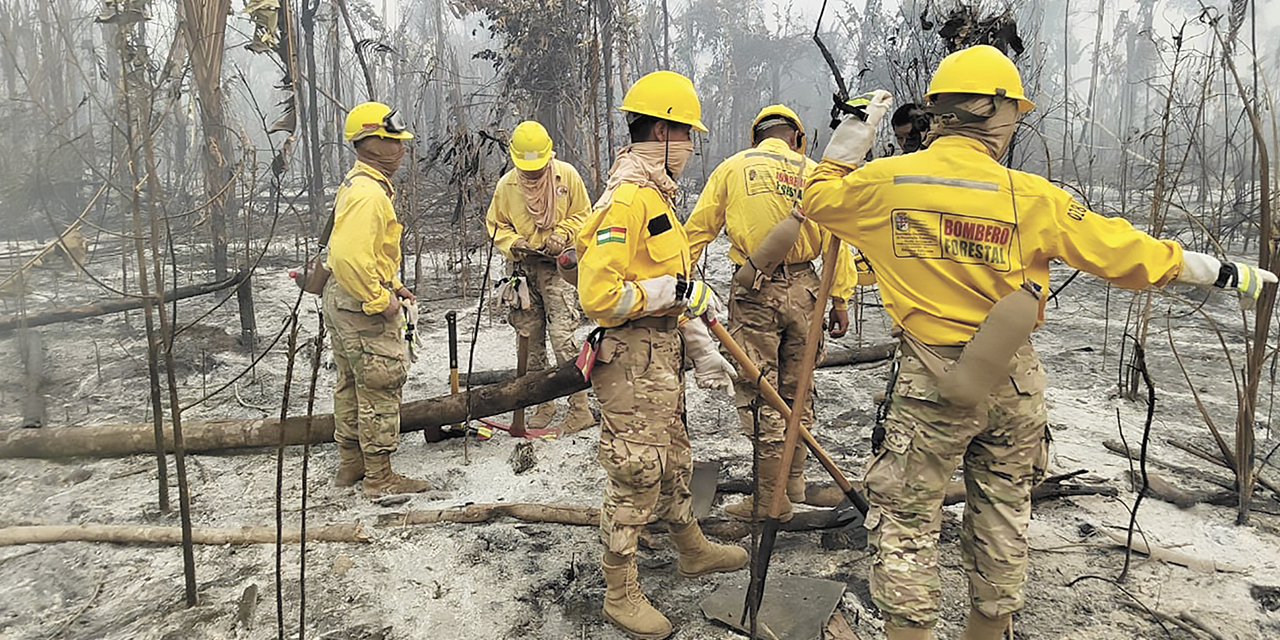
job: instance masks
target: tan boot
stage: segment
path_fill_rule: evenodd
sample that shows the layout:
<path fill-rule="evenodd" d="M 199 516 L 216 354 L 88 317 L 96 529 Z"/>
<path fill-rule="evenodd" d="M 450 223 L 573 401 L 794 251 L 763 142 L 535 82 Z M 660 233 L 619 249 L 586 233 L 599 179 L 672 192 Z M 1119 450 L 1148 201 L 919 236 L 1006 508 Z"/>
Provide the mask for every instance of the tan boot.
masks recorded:
<path fill-rule="evenodd" d="M 363 478 L 365 474 L 364 458 L 358 443 L 348 442 L 338 442 L 339 465 L 334 482 L 334 487 L 350 487 Z"/>
<path fill-rule="evenodd" d="M 787 492 L 789 500 L 794 503 L 804 503 L 806 498 L 806 483 L 804 477 L 805 462 L 809 452 L 807 446 L 799 444 L 793 457 L 787 484 Z"/>
<path fill-rule="evenodd" d="M 773 495 L 773 486 L 777 477 L 777 473 L 781 466 L 781 458 L 769 456 L 761 459 L 758 466 L 758 480 L 757 493 L 758 499 L 748 496 L 739 502 L 727 506 L 723 509 L 727 515 L 739 520 L 751 522 L 763 521 L 768 516 Z M 783 498 L 783 509 L 779 519 L 782 522 L 787 522 L 793 518 L 790 498 Z"/>
<path fill-rule="evenodd" d="M 1012 614 L 1008 614 L 995 618 L 988 617 L 977 609 L 971 608 L 961 640 L 1002 640 L 1006 631 L 1010 626 Z"/>
<path fill-rule="evenodd" d="M 651 604 L 640 589 L 635 556 L 627 557 L 605 552 L 602 566 L 606 587 L 603 609 L 603 617 L 620 628 L 631 637 L 646 640 L 661 640 L 671 635 L 673 628 L 669 620 Z"/>
<path fill-rule="evenodd" d="M 885 629 L 887 640 L 934 640 L 933 628 L 923 627 L 902 627 L 886 625 Z"/>
<path fill-rule="evenodd" d="M 395 473 L 391 468 L 389 452 L 372 455 L 364 455 L 365 475 L 363 483 L 363 495 L 369 499 L 375 499 L 387 495 L 424 492 L 430 489 L 429 482 L 408 478 Z"/>
<path fill-rule="evenodd" d="M 527 420 L 526 427 L 529 429 L 544 429 L 548 427 L 553 420 L 556 413 L 556 407 L 554 402 L 546 402 L 538 406 L 533 416 Z"/>
<path fill-rule="evenodd" d="M 748 551 L 738 546 L 712 543 L 706 539 L 697 522 L 695 521 L 677 529 L 673 526 L 670 531 L 671 537 L 675 543 L 678 551 L 678 572 L 682 577 L 693 578 L 715 572 L 731 572 L 739 570 L 746 566 L 749 560 Z"/>
<path fill-rule="evenodd" d="M 596 420 L 590 409 L 586 391 L 569 396 L 569 411 L 559 425 L 558 430 L 559 435 L 567 435 L 572 434 L 595 425 Z"/>

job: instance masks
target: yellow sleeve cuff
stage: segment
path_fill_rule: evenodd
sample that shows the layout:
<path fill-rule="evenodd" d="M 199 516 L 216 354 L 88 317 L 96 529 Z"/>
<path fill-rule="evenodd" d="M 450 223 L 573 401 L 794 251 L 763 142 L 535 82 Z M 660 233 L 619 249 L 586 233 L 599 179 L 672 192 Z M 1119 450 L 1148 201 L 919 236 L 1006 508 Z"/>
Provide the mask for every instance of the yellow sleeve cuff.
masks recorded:
<path fill-rule="evenodd" d="M 370 316 L 380 314 L 390 305 L 390 292 L 383 288 L 379 288 L 379 294 L 374 300 L 362 303 L 362 308 L 365 314 Z"/>
<path fill-rule="evenodd" d="M 848 306 L 848 302 L 846 299 L 832 296 L 831 298 L 832 308 L 838 310 L 847 310 Z"/>

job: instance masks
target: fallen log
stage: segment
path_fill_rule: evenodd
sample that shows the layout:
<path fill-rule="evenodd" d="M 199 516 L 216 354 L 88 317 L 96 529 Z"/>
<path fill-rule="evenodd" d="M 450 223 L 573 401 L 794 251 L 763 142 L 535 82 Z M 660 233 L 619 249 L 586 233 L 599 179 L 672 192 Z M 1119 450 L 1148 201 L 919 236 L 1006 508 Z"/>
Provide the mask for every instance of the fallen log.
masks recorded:
<path fill-rule="evenodd" d="M 1142 554 L 1147 555 L 1153 559 L 1183 566 L 1195 571 L 1203 573 L 1226 572 L 1231 573 L 1241 573 L 1245 571 L 1243 567 L 1199 557 L 1148 544 L 1141 535 L 1134 535 L 1131 546 L 1132 550 Z M 1126 536 L 1104 528 L 1097 529 L 1115 544 L 1123 548 L 1126 546 Z"/>
<path fill-rule="evenodd" d="M 33 327 L 78 320 L 142 308 L 145 300 L 140 297 L 130 297 L 102 301 L 27 315 L 25 321 L 26 327 Z M 166 302 L 188 298 L 215 292 L 237 286 L 248 277 L 248 271 L 242 271 L 222 281 L 186 286 L 165 293 L 163 298 Z M 0 316 L 0 332 L 12 331 L 20 326 L 24 321 L 19 315 Z"/>
<path fill-rule="evenodd" d="M 589 387 L 572 361 L 556 368 L 532 373 L 507 383 L 473 388 L 469 393 L 442 396 L 403 404 L 401 408 L 401 432 L 420 431 L 428 426 L 441 426 L 494 415 L 572 394 Z M 0 458 L 26 458 L 111 457 L 155 452 L 154 428 L 150 423 L 123 424 L 0 431 Z M 191 453 L 248 448 L 273 447 L 279 444 L 298 445 L 306 441 L 308 417 L 289 417 L 282 426 L 278 418 L 248 419 L 183 420 L 184 451 Z M 310 444 L 332 441 L 334 429 L 331 413 L 312 417 Z M 165 428 L 165 449 L 172 452 L 172 429 Z"/>
<path fill-rule="evenodd" d="M 1189 508 L 1199 503 L 1209 501 L 1211 496 L 1204 494 L 1197 494 L 1183 490 L 1175 486 L 1157 474 L 1148 471 L 1146 487 L 1148 495 L 1174 505 L 1181 509 Z M 1131 485 L 1135 491 L 1143 485 L 1142 475 L 1140 471 L 1135 470 L 1130 473 Z"/>
<path fill-rule="evenodd" d="M 24 371 L 24 388 L 22 428 L 39 428 L 45 423 L 46 405 L 41 389 L 44 379 L 45 353 L 41 334 L 37 331 L 27 329 L 20 332 L 20 346 Z"/>
<path fill-rule="evenodd" d="M 890 342 L 853 348 L 835 349 L 828 351 L 825 358 L 819 363 L 818 368 L 841 366 L 873 362 L 890 359 L 898 346 L 898 341 Z"/>
<path fill-rule="evenodd" d="M 474 524 L 509 518 L 527 522 L 561 524 L 577 526 L 599 526 L 599 509 L 587 506 L 533 503 L 478 503 L 443 509 L 421 510 L 381 514 L 374 525 L 381 528 L 444 523 L 463 523 Z M 806 531 L 836 528 L 849 523 L 840 519 L 834 510 L 798 511 L 790 522 L 781 524 L 781 531 Z M 753 524 L 722 518 L 707 518 L 700 521 L 704 533 L 726 540 L 734 540 L 750 535 Z M 665 531 L 665 525 L 655 523 L 648 526 L 651 531 L 657 533 Z"/>
<path fill-rule="evenodd" d="M 0 528 L 0 546 L 68 542 L 99 542 L 141 544 L 182 544 L 182 528 L 138 525 L 90 525 L 51 525 L 19 526 Z M 192 530 L 192 540 L 195 544 L 218 545 L 238 545 L 276 543 L 276 528 L 269 526 L 246 526 L 239 528 L 198 528 Z M 368 542 L 372 539 L 358 522 L 307 528 L 307 540 L 321 542 Z M 298 543 L 302 537 L 298 529 L 285 529 L 282 534 L 285 543 Z"/>
<path fill-rule="evenodd" d="M 853 348 L 844 348 L 834 349 L 828 352 L 825 359 L 818 365 L 819 368 L 841 366 L 881 361 L 891 358 L 897 346 L 897 342 L 879 344 Z M 469 374 L 464 373 L 459 376 L 463 384 L 480 385 L 486 385 L 498 383 L 516 378 L 516 368 L 474 371 Z"/>
<path fill-rule="evenodd" d="M 1169 438 L 1165 442 L 1185 452 L 1229 470 L 1235 473 L 1233 467 L 1217 454 L 1203 449 L 1193 444 Z M 1255 473 L 1255 482 L 1280 497 L 1280 487 L 1273 483 L 1267 478 L 1262 476 L 1259 469 Z"/>
<path fill-rule="evenodd" d="M 1196 468 L 1172 463 L 1148 453 L 1147 462 L 1185 476 L 1193 477 L 1208 483 L 1216 485 L 1222 488 L 1234 491 L 1235 485 L 1233 481 L 1217 475 L 1206 472 Z M 1134 460 L 1139 460 L 1139 451 L 1128 449 L 1119 440 L 1106 440 L 1102 443 L 1106 449 L 1119 456 Z"/>

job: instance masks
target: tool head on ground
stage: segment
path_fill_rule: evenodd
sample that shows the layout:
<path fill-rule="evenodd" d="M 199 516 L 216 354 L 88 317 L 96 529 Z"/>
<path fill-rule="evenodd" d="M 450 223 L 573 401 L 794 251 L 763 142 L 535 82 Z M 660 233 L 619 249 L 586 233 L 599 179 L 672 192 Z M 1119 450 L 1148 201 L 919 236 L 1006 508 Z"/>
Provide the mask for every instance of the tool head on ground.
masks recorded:
<path fill-rule="evenodd" d="M 938 94 L 953 93 L 998 96 L 1017 101 L 1019 113 L 1028 113 L 1036 106 L 1026 97 L 1019 71 L 1014 63 L 1000 50 L 989 45 L 976 45 L 953 53 L 944 58 L 933 75 L 925 98 L 931 102 Z"/>
<path fill-rule="evenodd" d="M 524 121 L 513 130 L 509 144 L 509 152 L 512 162 L 518 169 L 528 172 L 537 172 L 546 166 L 552 158 L 553 142 L 547 130 L 539 123 L 535 121 Z"/>
<path fill-rule="evenodd" d="M 764 139 L 763 134 L 774 127 L 788 125 L 796 132 L 795 145 L 796 151 L 802 154 L 805 152 L 805 131 L 803 125 L 798 116 L 793 110 L 782 104 L 775 104 L 763 108 L 753 121 L 750 133 L 751 142 L 753 146 L 757 145 Z"/>
<path fill-rule="evenodd" d="M 377 102 L 365 102 L 353 108 L 347 114 L 344 130 L 344 141 L 355 142 L 370 136 L 406 140 L 414 138 L 414 134 L 410 132 L 401 114 L 387 105 Z"/>
<path fill-rule="evenodd" d="M 785 640 L 816 640 L 826 637 L 824 631 L 846 589 L 845 584 L 835 581 L 799 576 L 781 576 L 771 585 L 764 599 L 757 620 L 755 638 Z M 737 582 L 727 582 L 702 601 L 701 608 L 705 616 L 748 634 L 751 626 L 742 609 L 744 585 Z"/>
<path fill-rule="evenodd" d="M 688 125 L 705 134 L 708 130 L 701 120 L 701 103 L 690 79 L 673 71 L 661 70 L 647 74 L 635 82 L 627 92 L 619 109 L 624 112 L 638 116 L 646 116 Z"/>

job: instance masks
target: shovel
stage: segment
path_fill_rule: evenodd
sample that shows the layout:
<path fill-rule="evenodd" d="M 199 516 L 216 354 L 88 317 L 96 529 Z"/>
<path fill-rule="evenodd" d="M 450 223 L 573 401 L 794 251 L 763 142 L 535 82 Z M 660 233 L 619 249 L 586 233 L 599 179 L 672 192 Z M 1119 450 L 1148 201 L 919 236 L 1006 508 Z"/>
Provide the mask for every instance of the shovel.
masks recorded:
<path fill-rule="evenodd" d="M 759 369 L 742 348 L 719 322 L 713 318 L 704 320 L 718 340 L 722 343 L 742 368 L 746 376 L 759 381 L 761 394 L 768 403 L 786 419 L 790 420 L 791 409 L 769 381 L 763 378 Z M 800 435 L 811 452 L 851 503 L 861 515 L 865 516 L 869 508 L 868 504 L 852 485 L 830 456 L 821 446 L 805 426 L 797 424 Z"/>
<path fill-rule="evenodd" d="M 712 317 L 704 316 L 703 320 L 743 369 L 748 378 L 758 381 L 762 396 L 787 419 L 784 442 L 776 487 L 784 487 L 796 447 L 802 436 L 806 444 L 853 504 L 865 515 L 868 509 L 868 505 L 800 421 L 804 410 L 793 413 L 775 389 L 761 375 L 759 370 L 723 326 Z M 755 571 L 747 590 L 744 614 L 758 612 L 763 596 L 768 567 L 777 537 L 785 492 L 775 490 L 768 515 L 762 528 Z M 821 338 L 823 313 L 815 312 L 808 328 L 794 406 L 804 407 L 808 402 L 818 348 Z M 832 235 L 823 255 L 823 267 L 817 299 L 823 305 L 828 298 L 834 281 L 836 261 L 840 247 L 840 240 Z"/>

